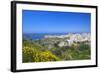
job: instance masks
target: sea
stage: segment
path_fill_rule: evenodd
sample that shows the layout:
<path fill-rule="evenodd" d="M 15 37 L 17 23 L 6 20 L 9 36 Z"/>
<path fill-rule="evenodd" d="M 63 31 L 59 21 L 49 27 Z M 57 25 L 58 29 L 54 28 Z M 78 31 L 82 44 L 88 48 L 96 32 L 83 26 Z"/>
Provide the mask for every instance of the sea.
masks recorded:
<path fill-rule="evenodd" d="M 25 39 L 38 40 L 45 39 L 43 38 L 47 35 L 58 35 L 56 36 L 63 35 L 67 35 L 69 33 L 33 33 L 35 34 L 31 33 L 24 33 L 23 36 L 24 40 Z"/>

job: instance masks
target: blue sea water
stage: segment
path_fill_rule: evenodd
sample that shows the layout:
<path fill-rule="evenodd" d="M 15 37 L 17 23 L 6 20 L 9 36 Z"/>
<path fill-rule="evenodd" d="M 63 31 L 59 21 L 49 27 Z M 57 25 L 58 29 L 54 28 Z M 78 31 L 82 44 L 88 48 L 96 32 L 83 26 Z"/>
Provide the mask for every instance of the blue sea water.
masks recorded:
<path fill-rule="evenodd" d="M 45 35 L 66 35 L 68 33 L 38 33 L 34 34 L 30 33 L 27 33 L 23 34 L 23 37 L 26 39 L 38 40 L 43 39 Z"/>

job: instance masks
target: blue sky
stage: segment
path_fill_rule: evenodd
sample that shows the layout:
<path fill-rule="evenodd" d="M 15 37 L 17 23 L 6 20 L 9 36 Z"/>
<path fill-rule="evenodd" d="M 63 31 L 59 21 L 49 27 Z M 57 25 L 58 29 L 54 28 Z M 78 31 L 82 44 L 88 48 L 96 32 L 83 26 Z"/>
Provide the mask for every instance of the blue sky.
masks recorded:
<path fill-rule="evenodd" d="M 44 11 L 28 10 L 23 10 L 22 13 L 22 21 L 23 29 L 23 33 L 63 33 L 74 32 L 72 33 L 77 32 L 90 32 L 91 26 L 91 14 L 89 13 L 84 13 L 68 12 L 62 12 L 48 11 Z"/>

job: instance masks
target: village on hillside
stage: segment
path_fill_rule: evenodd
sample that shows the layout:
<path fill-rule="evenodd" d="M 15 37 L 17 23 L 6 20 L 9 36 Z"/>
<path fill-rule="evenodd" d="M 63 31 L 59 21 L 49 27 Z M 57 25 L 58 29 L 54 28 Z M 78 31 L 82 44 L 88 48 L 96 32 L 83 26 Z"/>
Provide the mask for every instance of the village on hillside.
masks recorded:
<path fill-rule="evenodd" d="M 83 33 L 79 34 L 81 33 L 74 33 L 76 34 L 70 33 L 69 34 L 63 35 L 45 35 L 44 39 L 41 40 L 41 44 L 48 45 L 48 48 L 52 48 L 54 44 L 58 45 L 59 47 L 63 47 L 70 46 L 74 44 L 80 43 L 84 43 L 90 45 L 91 42 L 90 37 L 90 33 Z"/>

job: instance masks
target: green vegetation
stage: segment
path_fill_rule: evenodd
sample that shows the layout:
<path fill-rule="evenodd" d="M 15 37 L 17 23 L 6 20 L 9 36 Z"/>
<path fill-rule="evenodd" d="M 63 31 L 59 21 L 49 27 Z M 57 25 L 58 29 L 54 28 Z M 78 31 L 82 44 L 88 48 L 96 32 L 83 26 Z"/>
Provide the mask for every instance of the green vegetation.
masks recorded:
<path fill-rule="evenodd" d="M 56 44 L 52 44 L 52 46 L 49 42 L 49 45 L 51 45 L 51 49 L 50 47 L 49 49 L 47 44 L 44 45 L 43 43 L 45 43 L 45 41 L 41 41 L 39 40 L 35 41 L 29 40 L 23 40 L 23 47 L 22 51 L 23 57 L 23 61 L 24 63 L 29 62 L 44 62 L 53 61 L 57 61 L 72 60 L 81 60 L 90 59 L 91 57 L 90 58 L 91 54 L 90 45 L 83 43 L 75 43 L 69 47 L 68 46 L 62 47 L 57 46 L 57 42 Z M 48 43 L 47 41 L 46 39 L 46 43 Z"/>
<path fill-rule="evenodd" d="M 35 42 L 24 41 L 24 46 L 22 51 L 23 53 L 23 62 L 40 62 L 53 61 L 59 61 L 60 59 L 60 58 L 56 56 L 51 52 L 45 49 L 41 46 L 38 44 L 33 43 Z"/>

